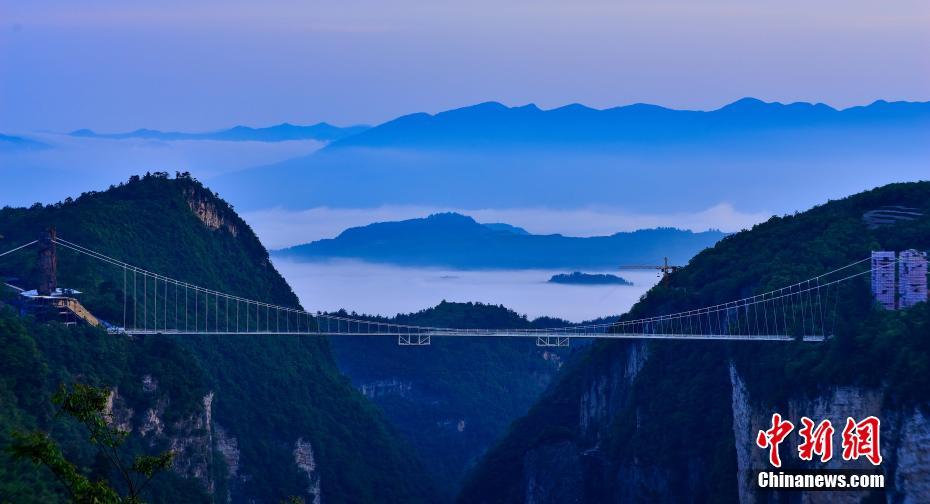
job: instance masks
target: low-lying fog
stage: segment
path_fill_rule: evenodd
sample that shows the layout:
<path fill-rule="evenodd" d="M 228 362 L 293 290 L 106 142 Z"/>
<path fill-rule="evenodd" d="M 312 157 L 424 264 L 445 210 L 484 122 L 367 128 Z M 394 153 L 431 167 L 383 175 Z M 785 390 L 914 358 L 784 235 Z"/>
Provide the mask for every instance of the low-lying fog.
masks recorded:
<path fill-rule="evenodd" d="M 132 138 L 128 139 L 83 138 L 60 134 L 46 133 L 26 135 L 30 139 L 45 143 L 45 148 L 0 150 L 0 176 L 4 183 L 0 183 L 0 205 L 27 206 L 35 202 L 52 203 L 89 190 L 103 191 L 110 185 L 125 181 L 132 175 L 140 175 L 146 172 L 165 171 L 173 176 L 175 171 L 188 171 L 213 189 L 210 181 L 218 175 L 308 155 L 323 146 L 322 142 L 307 140 L 276 142 L 231 142 L 204 140 L 189 140 L 167 141 Z"/>
<path fill-rule="evenodd" d="M 547 315 L 577 322 L 626 312 L 658 279 L 653 271 L 588 271 L 588 273 L 613 273 L 633 282 L 633 286 L 610 285 L 599 286 L 552 284 L 546 282 L 553 274 L 569 272 L 562 270 L 460 270 L 438 268 L 416 268 L 352 261 L 298 262 L 277 258 L 273 263 L 294 289 L 305 309 L 312 311 L 335 311 L 343 308 L 360 313 L 386 315 L 413 312 L 434 306 L 443 300 L 461 302 L 472 301 L 503 305 L 531 318 Z"/>

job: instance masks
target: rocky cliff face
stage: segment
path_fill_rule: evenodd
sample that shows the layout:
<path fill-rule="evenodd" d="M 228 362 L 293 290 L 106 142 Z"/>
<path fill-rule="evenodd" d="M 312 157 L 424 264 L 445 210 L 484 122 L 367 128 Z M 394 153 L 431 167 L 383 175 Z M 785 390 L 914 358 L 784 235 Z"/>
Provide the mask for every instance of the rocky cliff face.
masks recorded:
<path fill-rule="evenodd" d="M 634 419 L 628 428 L 637 429 L 642 423 L 666 421 L 645 416 L 631 399 L 637 377 L 648 361 L 648 345 L 642 342 L 629 344 L 620 357 L 602 372 L 592 373 L 579 387 L 577 424 L 571 426 L 576 435 L 540 441 L 525 451 L 522 461 L 522 499 L 529 504 L 598 501 L 639 502 L 676 501 L 693 491 L 698 492 L 708 472 L 701 458 L 684 455 L 680 467 L 672 467 L 637 456 L 616 458 L 604 454 L 604 446 L 618 427 L 618 416 L 624 414 Z M 847 417 L 861 419 L 873 414 L 882 420 L 881 446 L 888 502 L 925 502 L 930 493 L 930 456 L 925 448 L 930 445 L 930 418 L 921 408 L 888 406 L 886 390 L 838 385 L 810 398 L 800 391 L 782 409 L 753 398 L 736 367 L 731 362 L 729 370 L 733 438 L 726 444 L 736 460 L 737 476 L 732 489 L 733 499 L 744 504 L 772 502 L 834 503 L 858 503 L 875 496 L 872 491 L 783 493 L 761 492 L 756 488 L 755 471 L 771 469 L 766 451 L 755 447 L 755 434 L 770 427 L 772 412 L 780 412 L 797 425 L 801 415 L 815 420 L 830 419 L 838 427 L 834 439 L 834 458 L 827 463 L 799 461 L 794 431 L 779 450 L 785 466 L 836 469 L 872 469 L 867 460 L 844 461 L 839 454 L 839 432 Z"/>
<path fill-rule="evenodd" d="M 164 420 L 166 412 L 172 406 L 169 398 L 158 395 L 157 381 L 147 374 L 142 381 L 142 388 L 149 397 L 149 406 L 140 415 L 128 406 L 116 388 L 111 391 L 105 412 L 113 423 L 122 431 L 139 436 L 151 447 L 165 446 L 176 453 L 172 469 L 178 475 L 198 481 L 209 495 L 214 495 L 220 478 L 229 490 L 225 496 L 218 495 L 228 502 L 233 502 L 237 486 L 249 480 L 249 475 L 240 473 L 240 451 L 237 439 L 215 422 L 213 410 L 215 395 L 212 391 L 204 396 L 200 407 L 179 421 L 168 423 Z M 308 503 L 317 504 L 321 502 L 321 485 L 318 465 L 311 443 L 300 437 L 294 444 L 293 453 L 294 467 L 307 478 L 305 498 Z M 221 457 L 226 470 L 224 474 L 218 474 L 215 470 L 214 454 Z"/>
<path fill-rule="evenodd" d="M 544 445 L 533 449 L 527 452 L 524 458 L 524 469 L 525 503 L 530 504 L 569 503 L 582 503 L 584 496 L 583 490 L 584 480 L 581 458 L 577 445 L 569 441 L 562 441 L 556 443 Z"/>
<path fill-rule="evenodd" d="M 140 415 L 128 407 L 116 388 L 111 391 L 105 412 L 119 429 L 128 433 L 137 433 L 152 447 L 165 445 L 176 453 L 172 470 L 180 476 L 196 480 L 202 484 L 207 493 L 222 501 L 232 502 L 238 484 L 248 481 L 249 476 L 240 472 L 239 441 L 216 423 L 213 414 L 214 393 L 210 392 L 203 397 L 202 406 L 182 420 L 169 424 L 164 421 L 165 413 L 172 406 L 169 398 L 157 396 L 157 382 L 147 374 L 142 381 L 143 390 L 151 397 L 150 406 Z M 320 475 L 313 449 L 309 441 L 299 438 L 293 445 L 294 466 L 307 478 L 306 492 L 303 496 L 309 504 L 320 504 L 322 497 L 320 486 Z M 214 453 L 222 458 L 226 471 L 221 475 L 214 470 Z M 218 484 L 217 478 L 225 479 L 223 488 L 228 488 L 224 495 L 215 495 Z"/>
<path fill-rule="evenodd" d="M 554 378 L 573 349 L 537 348 L 531 341 L 442 339 L 425 348 L 397 347 L 395 340 L 335 337 L 332 342 L 340 367 L 362 394 L 380 407 L 387 417 L 425 461 L 431 479 L 436 482 L 442 493 L 439 502 L 452 501 L 464 474 L 505 431 L 512 420 L 524 414 Z M 444 302 L 436 307 L 397 319 L 397 323 L 449 327 L 528 326 L 532 323 L 504 307 Z M 324 492 L 331 488 L 324 483 Z"/>
<path fill-rule="evenodd" d="M 649 358 L 646 342 L 630 342 L 611 362 L 605 372 L 588 375 L 582 384 L 578 403 L 577 424 L 571 428 L 578 433 L 570 439 L 560 437 L 548 442 L 540 443 L 526 452 L 523 458 L 523 481 L 525 503 L 592 502 L 602 500 L 613 490 L 624 496 L 622 502 L 637 502 L 637 494 L 635 490 L 644 484 L 660 481 L 663 477 L 656 468 L 632 464 L 616 466 L 606 461 L 602 445 L 609 437 L 617 414 L 628 404 L 633 384 Z"/>
<path fill-rule="evenodd" d="M 176 454 L 172 468 L 179 475 L 199 481 L 207 492 L 212 495 L 215 488 L 211 469 L 212 465 L 213 439 L 212 404 L 214 395 L 211 391 L 203 399 L 202 407 L 185 418 L 170 425 L 166 425 L 163 419 L 166 411 L 170 406 L 170 400 L 166 397 L 154 397 L 157 388 L 152 377 L 147 375 L 143 379 L 141 386 L 146 393 L 153 395 L 150 406 L 141 414 L 137 414 L 127 404 L 115 387 L 108 397 L 107 406 L 104 412 L 108 417 L 111 424 L 126 433 L 139 435 L 150 446 L 165 445 Z"/>
<path fill-rule="evenodd" d="M 540 402 L 476 468 L 460 494 L 460 502 L 520 502 L 560 494 L 559 485 L 572 484 L 575 492 L 594 502 L 855 502 L 884 498 L 891 502 L 930 502 L 930 468 L 927 463 L 930 351 L 930 305 L 922 304 L 893 312 L 875 306 L 865 267 L 836 288 L 829 338 L 819 344 L 653 340 L 640 347 L 621 341 L 596 343 L 577 366 L 571 366 Z M 930 249 L 930 185 L 923 183 L 891 185 L 825 204 L 792 216 L 775 217 L 749 230 L 732 235 L 697 256 L 648 292 L 629 312 L 630 319 L 680 312 L 777 289 L 862 260 L 875 250 Z M 769 428 L 774 411 L 793 421 L 795 429 L 780 447 L 786 468 L 802 467 L 797 454 L 801 416 L 834 422 L 834 457 L 826 468 L 873 468 L 865 458 L 853 463 L 841 459 L 842 431 L 849 416 L 859 420 L 874 415 L 880 419 L 885 492 L 852 492 L 760 493 L 752 476 L 755 470 L 769 467 L 765 451 L 756 446 L 757 431 Z M 862 220 L 863 212 L 890 205 L 921 209 L 913 218 L 875 227 Z M 583 476 L 550 483 L 546 476 L 554 470 Z M 501 475 L 522 467 L 519 477 Z M 559 460 L 542 460 L 546 452 Z"/>
<path fill-rule="evenodd" d="M 897 445 L 893 453 L 894 475 L 894 489 L 892 496 L 896 501 L 907 502 L 916 502 L 925 501 L 930 495 L 930 455 L 926 449 L 930 444 L 930 418 L 922 411 L 916 409 L 900 414 L 897 435 Z"/>
<path fill-rule="evenodd" d="M 648 354 L 645 342 L 634 342 L 629 345 L 626 354 L 626 359 L 615 361 L 611 365 L 608 372 L 594 377 L 590 381 L 581 396 L 579 418 L 579 429 L 583 436 L 589 440 L 598 441 L 603 432 L 603 428 L 609 426 L 615 414 L 627 398 L 630 391 L 630 387 L 647 360 Z"/>
<path fill-rule="evenodd" d="M 793 421 L 805 415 L 816 422 L 830 418 L 838 432 L 847 417 L 861 419 L 873 415 L 881 419 L 881 450 L 883 457 L 882 468 L 886 478 L 887 496 L 889 502 L 924 502 L 930 495 L 930 457 L 925 449 L 930 441 L 930 419 L 917 407 L 900 408 L 886 406 L 885 390 L 845 386 L 838 386 L 812 398 L 800 397 L 789 399 L 788 408 L 782 414 Z M 768 497 L 757 490 L 753 478 L 756 470 L 771 470 L 765 451 L 755 448 L 754 440 L 757 433 L 771 427 L 771 415 L 780 408 L 753 400 L 736 368 L 731 363 L 730 370 L 732 391 L 734 437 L 737 456 L 739 501 L 744 504 L 764 503 Z M 844 461 L 839 455 L 836 433 L 834 443 L 834 458 L 827 462 L 804 462 L 799 459 L 794 443 L 783 443 L 780 453 L 785 466 L 793 465 L 802 467 L 834 469 L 869 469 L 873 467 L 867 460 Z M 871 495 L 868 491 L 850 492 L 792 492 L 793 497 L 807 503 L 836 502 L 858 503 Z M 782 495 L 782 499 L 788 500 L 790 496 Z"/>
<path fill-rule="evenodd" d="M 321 493 L 320 478 L 317 469 L 317 464 L 314 455 L 313 449 L 310 442 L 300 438 L 295 443 L 293 453 L 295 463 L 300 472 L 306 476 L 308 483 L 307 490 L 308 502 L 311 504 L 320 504 L 321 500 Z"/>
<path fill-rule="evenodd" d="M 197 217 L 205 225 L 212 230 L 224 229 L 234 236 L 238 236 L 239 230 L 233 219 L 228 218 L 223 213 L 219 211 L 213 200 L 197 193 L 196 189 L 190 188 L 185 191 L 186 200 L 191 210 Z"/>

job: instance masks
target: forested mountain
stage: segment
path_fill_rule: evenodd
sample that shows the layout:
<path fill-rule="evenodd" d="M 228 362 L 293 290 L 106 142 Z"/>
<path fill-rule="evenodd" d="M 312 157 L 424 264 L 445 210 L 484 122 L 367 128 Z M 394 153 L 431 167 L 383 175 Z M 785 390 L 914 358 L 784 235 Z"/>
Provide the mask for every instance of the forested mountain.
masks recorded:
<path fill-rule="evenodd" d="M 127 338 L 90 328 L 70 328 L 21 318 L 6 304 L 0 310 L 0 445 L 7 446 L 12 430 L 44 429 L 63 445 L 67 456 L 78 460 L 95 480 L 109 471 L 95 457 L 76 425 L 56 416 L 49 398 L 60 383 L 82 382 L 112 389 L 112 415 L 131 433 L 130 446 L 151 451 L 171 447 L 179 453 L 172 474 L 159 478 L 148 497 L 154 502 L 278 502 L 288 496 L 299 496 L 310 502 L 434 502 L 437 497 L 419 459 L 376 409 L 340 374 L 325 338 L 233 336 L 154 336 Z M 297 307 L 296 296 L 270 263 L 268 255 L 250 228 L 226 203 L 187 175 L 172 179 L 159 173 L 54 205 L 0 210 L 0 250 L 32 240 L 49 225 L 56 225 L 59 236 L 162 273 L 215 289 Z M 123 279 L 110 277 L 96 264 L 63 250 L 59 250 L 59 285 L 83 290 L 82 302 L 103 320 L 120 320 L 122 310 Z M 0 452 L 0 500 L 20 503 L 65 501 L 65 495 L 50 473 L 24 462 L 13 462 L 6 451 Z M 25 251 L 0 259 L 0 274 L 12 282 L 34 288 L 36 275 L 34 252 Z"/>
<path fill-rule="evenodd" d="M 765 502 L 801 499 L 800 495 L 759 494 L 752 479 L 755 471 L 770 468 L 764 451 L 755 447 L 756 432 L 770 427 L 772 413 L 779 412 L 797 422 L 801 415 L 832 420 L 838 427 L 833 449 L 839 449 L 839 430 L 848 415 L 858 420 L 873 414 L 882 420 L 881 444 L 887 496 L 878 491 L 843 492 L 849 502 L 870 499 L 893 502 L 921 502 L 927 498 L 930 465 L 923 453 L 930 435 L 930 308 L 926 302 L 902 311 L 883 310 L 873 302 L 866 277 L 854 281 L 837 301 L 835 336 L 823 343 L 656 341 L 600 341 L 573 361 L 528 415 L 512 424 L 506 437 L 491 450 L 469 476 L 459 497 L 460 502 Z M 784 286 L 869 256 L 871 250 L 930 249 L 930 182 L 890 185 L 825 204 L 799 214 L 773 218 L 749 230 L 725 238 L 648 292 L 626 317 L 641 317 L 711 305 Z M 874 223 L 872 211 L 899 205 L 924 215 L 914 220 Z M 793 434 L 780 451 L 786 467 L 825 467 L 818 463 L 800 463 Z M 828 468 L 871 468 L 867 461 L 845 462 L 836 454 Z M 838 498 L 840 494 L 819 494 L 820 499 Z"/>
<path fill-rule="evenodd" d="M 428 347 L 399 347 L 392 338 L 340 337 L 331 341 L 338 364 L 356 387 L 384 410 L 385 414 L 416 449 L 442 492 L 443 500 L 452 501 L 467 470 L 505 431 L 510 422 L 525 414 L 557 374 L 564 364 L 585 342 L 576 340 L 573 348 L 539 348 L 531 338 L 434 338 Z M 474 303 L 442 303 L 430 309 L 381 320 L 404 324 L 439 327 L 478 328 L 530 328 L 563 327 L 571 324 L 563 320 L 548 318 L 529 320 L 504 307 Z"/>
<path fill-rule="evenodd" d="M 337 258 L 350 258 L 405 265 L 426 266 L 445 266 L 461 268 L 616 268 L 623 264 L 655 264 L 665 256 L 675 263 L 685 263 L 696 253 L 718 241 L 725 233 L 714 230 L 695 233 L 691 231 L 668 228 L 647 229 L 588 238 L 529 234 L 519 228 L 481 225 L 470 217 L 454 213 L 443 213 L 405 221 L 376 223 L 348 229 L 335 238 L 316 241 L 273 252 L 278 256 L 301 260 L 315 260 Z"/>

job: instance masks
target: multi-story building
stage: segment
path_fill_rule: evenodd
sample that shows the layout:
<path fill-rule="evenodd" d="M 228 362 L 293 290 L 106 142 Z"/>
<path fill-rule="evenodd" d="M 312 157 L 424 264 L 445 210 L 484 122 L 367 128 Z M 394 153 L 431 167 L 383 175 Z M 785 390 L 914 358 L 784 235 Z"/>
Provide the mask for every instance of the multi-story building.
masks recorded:
<path fill-rule="evenodd" d="M 898 306 L 902 309 L 908 308 L 918 303 L 928 301 L 927 283 L 928 265 L 927 252 L 910 249 L 901 252 L 899 256 L 898 271 Z"/>
<path fill-rule="evenodd" d="M 897 308 L 896 298 L 895 279 L 896 274 L 895 267 L 896 255 L 894 251 L 873 251 L 871 258 L 871 282 L 873 298 L 885 309 L 893 310 Z"/>

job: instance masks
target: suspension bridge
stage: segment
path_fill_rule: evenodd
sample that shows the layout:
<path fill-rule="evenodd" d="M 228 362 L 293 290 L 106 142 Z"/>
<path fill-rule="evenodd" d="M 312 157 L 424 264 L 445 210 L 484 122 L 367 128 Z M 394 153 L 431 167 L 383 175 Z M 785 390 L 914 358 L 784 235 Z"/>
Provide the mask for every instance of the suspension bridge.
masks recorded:
<path fill-rule="evenodd" d="M 491 328 L 475 329 L 408 325 L 363 318 L 308 311 L 297 307 L 279 305 L 204 287 L 154 272 L 50 234 L 47 239 L 34 241 L 2 253 L 0 257 L 37 245 L 55 250 L 54 246 L 91 259 L 109 272 L 115 284 L 122 283 L 122 321 L 106 321 L 107 330 L 114 334 L 137 335 L 173 334 L 182 335 L 244 335 L 395 336 L 400 346 L 429 346 L 433 337 L 501 337 L 532 338 L 540 346 L 565 347 L 574 338 L 769 341 L 822 341 L 833 334 L 840 288 L 857 278 L 875 274 L 874 268 L 895 268 L 895 262 L 872 264 L 865 258 L 805 280 L 760 294 L 701 308 L 636 319 L 623 318 L 607 323 L 582 324 L 551 328 Z"/>

